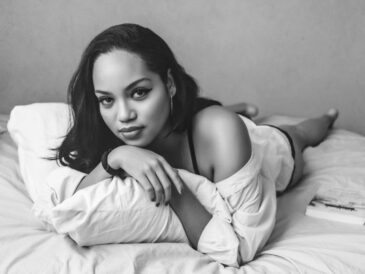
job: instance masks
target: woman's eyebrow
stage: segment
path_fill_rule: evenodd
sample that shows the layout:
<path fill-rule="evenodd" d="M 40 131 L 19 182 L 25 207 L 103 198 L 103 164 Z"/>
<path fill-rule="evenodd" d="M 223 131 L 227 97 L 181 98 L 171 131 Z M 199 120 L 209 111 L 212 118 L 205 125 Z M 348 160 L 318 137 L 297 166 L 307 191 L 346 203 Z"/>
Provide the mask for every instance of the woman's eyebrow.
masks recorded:
<path fill-rule="evenodd" d="M 95 90 L 95 93 L 104 94 L 102 95 L 107 95 L 112 94 L 110 92 L 99 90 Z"/>
<path fill-rule="evenodd" d="M 143 78 L 141 78 L 131 83 L 124 89 L 125 91 L 128 90 L 132 89 L 135 86 L 141 82 L 146 81 L 150 81 L 150 79 L 145 77 Z M 111 94 L 111 92 L 100 90 L 95 90 L 95 93 L 99 93 L 102 94 L 107 95 Z"/>
<path fill-rule="evenodd" d="M 150 81 L 150 79 L 146 77 L 142 77 L 144 78 L 141 78 L 133 82 L 127 86 L 124 90 L 129 90 L 131 89 L 139 83 L 145 81 Z"/>

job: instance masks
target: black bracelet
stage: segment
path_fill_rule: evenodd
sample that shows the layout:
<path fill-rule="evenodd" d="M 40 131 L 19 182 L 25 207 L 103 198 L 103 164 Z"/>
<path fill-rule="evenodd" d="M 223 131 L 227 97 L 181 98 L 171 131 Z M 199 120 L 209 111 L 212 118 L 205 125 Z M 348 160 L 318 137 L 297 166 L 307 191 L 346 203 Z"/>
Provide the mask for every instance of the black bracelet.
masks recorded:
<path fill-rule="evenodd" d="M 101 159 L 101 163 L 103 167 L 106 172 L 113 176 L 120 176 L 122 172 L 122 169 L 113 169 L 113 168 L 109 166 L 108 161 L 107 161 L 109 153 L 113 150 L 111 149 L 109 149 L 103 153 Z"/>

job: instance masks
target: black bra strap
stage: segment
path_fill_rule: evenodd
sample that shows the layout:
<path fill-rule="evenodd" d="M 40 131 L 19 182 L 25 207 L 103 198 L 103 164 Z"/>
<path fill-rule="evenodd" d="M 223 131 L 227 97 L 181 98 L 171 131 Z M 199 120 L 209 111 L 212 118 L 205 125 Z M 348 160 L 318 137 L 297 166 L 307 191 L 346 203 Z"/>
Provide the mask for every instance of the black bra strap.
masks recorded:
<path fill-rule="evenodd" d="M 187 130 L 188 138 L 188 140 L 190 152 L 191 157 L 194 170 L 195 173 L 199 175 L 200 175 L 198 166 L 196 158 L 195 150 L 193 141 L 192 132 L 192 127 L 191 123 L 190 123 Z"/>

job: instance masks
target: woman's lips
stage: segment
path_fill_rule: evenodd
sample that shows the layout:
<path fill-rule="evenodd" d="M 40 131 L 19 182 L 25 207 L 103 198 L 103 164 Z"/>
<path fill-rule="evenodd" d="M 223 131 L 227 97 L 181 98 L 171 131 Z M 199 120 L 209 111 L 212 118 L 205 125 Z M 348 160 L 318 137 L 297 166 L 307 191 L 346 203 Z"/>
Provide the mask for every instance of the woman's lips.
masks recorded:
<path fill-rule="evenodd" d="M 134 139 L 138 138 L 141 133 L 142 132 L 144 127 L 125 127 L 127 128 L 123 128 L 119 130 L 118 131 L 127 139 Z"/>

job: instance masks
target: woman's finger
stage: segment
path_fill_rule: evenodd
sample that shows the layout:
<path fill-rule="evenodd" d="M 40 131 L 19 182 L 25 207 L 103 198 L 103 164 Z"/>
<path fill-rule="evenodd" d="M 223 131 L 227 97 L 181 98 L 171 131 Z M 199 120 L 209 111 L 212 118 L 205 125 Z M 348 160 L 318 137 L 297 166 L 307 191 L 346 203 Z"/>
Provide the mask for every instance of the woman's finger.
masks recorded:
<path fill-rule="evenodd" d="M 136 178 L 138 182 L 147 193 L 151 201 L 156 201 L 156 197 L 154 188 L 153 187 L 147 178 L 148 177 L 142 176 L 140 178 Z"/>
<path fill-rule="evenodd" d="M 169 177 L 171 182 L 174 184 L 179 194 L 181 194 L 183 189 L 184 185 L 181 179 L 176 170 L 177 169 L 172 168 L 166 161 L 165 159 L 162 159 L 161 162 L 165 171 Z"/>
<path fill-rule="evenodd" d="M 146 173 L 146 176 L 151 186 L 153 187 L 156 199 L 156 206 L 158 206 L 162 203 L 164 202 L 164 191 L 163 187 L 160 182 L 156 174 L 154 169 L 150 168 Z"/>
<path fill-rule="evenodd" d="M 164 198 L 165 198 L 164 203 L 166 204 L 170 201 L 171 197 L 171 188 L 172 182 L 161 164 L 160 166 L 156 168 L 155 173 L 156 171 L 156 175 L 163 188 Z"/>

